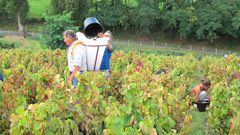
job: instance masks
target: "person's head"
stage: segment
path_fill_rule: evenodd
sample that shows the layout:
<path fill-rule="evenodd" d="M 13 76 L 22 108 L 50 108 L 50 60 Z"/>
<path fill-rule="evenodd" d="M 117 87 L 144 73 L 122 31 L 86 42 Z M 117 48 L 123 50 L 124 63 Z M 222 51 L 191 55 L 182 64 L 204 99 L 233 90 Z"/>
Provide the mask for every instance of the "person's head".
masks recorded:
<path fill-rule="evenodd" d="M 201 80 L 203 88 L 206 90 L 211 86 L 211 81 L 210 80 L 206 78 L 202 78 Z"/>
<path fill-rule="evenodd" d="M 104 34 L 103 36 L 105 37 L 109 37 L 110 38 L 110 42 L 113 38 L 111 31 L 107 30 Z"/>
<path fill-rule="evenodd" d="M 75 41 L 77 40 L 77 38 L 75 32 L 72 30 L 66 30 L 63 34 L 64 38 L 64 42 L 69 46 Z"/>
<path fill-rule="evenodd" d="M 101 38 L 103 37 L 103 32 L 98 32 L 97 36 Z"/>

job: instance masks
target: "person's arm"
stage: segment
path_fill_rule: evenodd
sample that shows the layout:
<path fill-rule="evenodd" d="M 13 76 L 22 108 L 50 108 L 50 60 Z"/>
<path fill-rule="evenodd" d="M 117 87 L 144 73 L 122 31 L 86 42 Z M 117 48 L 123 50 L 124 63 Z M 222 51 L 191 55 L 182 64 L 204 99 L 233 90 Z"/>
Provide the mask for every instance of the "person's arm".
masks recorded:
<path fill-rule="evenodd" d="M 195 102 L 198 102 L 199 94 L 199 92 L 196 92 L 195 95 Z"/>
<path fill-rule="evenodd" d="M 70 80 L 71 72 L 69 71 L 68 73 L 67 80 Z"/>
<path fill-rule="evenodd" d="M 206 96 L 205 98 L 210 100 L 211 102 L 211 96 Z"/>
<path fill-rule="evenodd" d="M 109 41 L 108 42 L 107 46 L 110 52 L 113 51 L 113 48 Z"/>
<path fill-rule="evenodd" d="M 205 98 L 210 100 L 211 102 L 211 96 L 206 96 Z M 209 92 L 209 89 L 213 89 L 212 88 L 208 88 L 208 90 Z"/>
<path fill-rule="evenodd" d="M 74 66 L 74 69 L 69 79 L 71 81 L 73 81 L 75 73 L 80 70 L 80 67 L 78 66 Z"/>
<path fill-rule="evenodd" d="M 196 87 L 198 88 L 195 88 L 195 102 L 198 102 L 199 98 L 200 91 L 200 87 Z"/>
<path fill-rule="evenodd" d="M 82 45 L 77 45 L 79 46 L 76 46 L 73 53 L 74 53 L 74 68 L 72 73 L 69 79 L 71 81 L 73 81 L 75 73 L 80 70 L 80 67 L 81 65 L 84 52 L 83 51 Z"/>

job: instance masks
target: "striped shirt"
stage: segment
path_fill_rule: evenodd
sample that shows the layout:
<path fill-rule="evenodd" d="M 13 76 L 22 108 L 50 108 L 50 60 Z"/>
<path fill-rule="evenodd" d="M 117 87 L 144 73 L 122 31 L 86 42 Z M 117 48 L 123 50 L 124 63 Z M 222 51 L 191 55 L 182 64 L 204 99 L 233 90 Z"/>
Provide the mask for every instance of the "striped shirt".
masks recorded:
<path fill-rule="evenodd" d="M 74 59 L 72 56 L 72 52 L 73 46 L 76 41 L 74 42 L 73 42 L 71 46 L 68 47 L 68 67 L 70 72 L 73 72 L 74 68 L 74 66 L 78 66 L 80 67 L 80 71 L 87 70 L 86 59 L 86 47 L 82 45 L 77 45 L 74 49 Z"/>

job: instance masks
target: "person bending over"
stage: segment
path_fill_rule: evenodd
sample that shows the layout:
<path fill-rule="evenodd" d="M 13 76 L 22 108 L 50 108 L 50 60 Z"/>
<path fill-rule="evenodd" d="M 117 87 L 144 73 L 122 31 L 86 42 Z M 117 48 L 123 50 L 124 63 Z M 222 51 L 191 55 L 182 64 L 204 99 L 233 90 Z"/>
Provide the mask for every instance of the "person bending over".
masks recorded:
<path fill-rule="evenodd" d="M 205 78 L 206 79 L 201 79 L 202 83 L 201 84 L 197 84 L 194 88 L 193 87 L 191 91 L 191 95 L 194 94 L 195 94 L 195 102 L 202 101 L 210 101 L 211 99 L 211 97 L 210 96 L 206 96 L 206 92 L 209 88 L 211 86 L 211 82 L 210 80 Z"/>

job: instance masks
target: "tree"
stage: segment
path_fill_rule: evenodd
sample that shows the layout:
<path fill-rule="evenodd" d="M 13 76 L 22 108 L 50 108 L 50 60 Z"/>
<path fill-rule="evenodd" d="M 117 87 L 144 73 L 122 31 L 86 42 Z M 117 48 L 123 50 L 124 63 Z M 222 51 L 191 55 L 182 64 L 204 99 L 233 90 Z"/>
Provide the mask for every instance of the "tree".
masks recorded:
<path fill-rule="evenodd" d="M 160 18 L 160 10 L 158 6 L 158 2 L 156 2 L 153 0 L 145 1 L 147 0 L 137 0 L 138 5 L 135 9 L 135 23 L 141 31 L 146 33 L 150 33 L 150 29 L 151 30 L 156 28 L 157 22 Z"/>
<path fill-rule="evenodd" d="M 88 2 L 85 0 L 52 0 L 51 2 L 51 6 L 53 11 L 52 12 L 54 15 L 59 14 L 63 14 L 65 12 L 72 12 L 71 19 L 72 20 L 74 20 L 74 24 L 80 26 L 78 27 L 82 27 L 83 26 L 83 22 L 86 17 L 86 13 L 87 14 L 89 9 L 88 6 Z"/>
<path fill-rule="evenodd" d="M 7 22 L 8 18 L 8 13 L 5 8 L 6 6 L 6 1 L 4 0 L 0 0 L 0 10 L 1 8 L 0 13 L 0 24 L 3 24 Z"/>
<path fill-rule="evenodd" d="M 234 16 L 232 20 L 233 20 L 233 24 L 232 25 L 237 32 L 236 33 L 236 37 L 240 37 L 240 9 L 237 14 Z"/>
<path fill-rule="evenodd" d="M 235 38 L 240 38 L 240 24 L 239 18 L 240 0 L 191 0 L 120 0 L 52 0 L 52 9 L 54 14 L 61 14 L 65 11 L 68 12 L 72 12 L 71 20 L 75 21 L 74 25 L 82 27 L 83 20 L 87 17 L 91 16 L 96 17 L 101 24 L 107 29 L 114 30 L 121 30 L 136 32 L 140 30 L 141 32 L 148 33 L 157 32 L 168 33 L 172 36 L 177 36 L 181 38 L 196 38 L 200 40 L 208 40 L 212 42 L 226 35 Z"/>
<path fill-rule="evenodd" d="M 65 9 L 65 0 L 51 0 L 50 7 L 51 5 L 51 13 L 54 15 L 58 14 L 62 14 Z"/>
<path fill-rule="evenodd" d="M 122 0 L 92 0 L 89 5 L 92 9 L 89 14 L 92 16 L 96 17 L 103 26 L 110 28 L 112 28 L 114 33 L 114 28 L 119 27 L 124 29 L 125 30 L 129 28 L 130 26 L 130 17 L 129 10 L 132 8 L 128 7 L 125 6 L 128 6 L 124 4 Z"/>
<path fill-rule="evenodd" d="M 221 0 L 215 1 L 210 0 L 206 1 L 198 1 L 193 5 L 195 6 L 197 10 L 196 9 L 195 13 L 198 19 L 194 25 L 194 29 L 192 30 L 196 33 L 196 37 L 199 39 L 207 39 L 211 41 L 212 42 L 217 39 L 220 38 L 220 35 L 229 35 L 236 38 L 237 36 L 237 29 L 234 28 L 232 24 L 233 24 L 233 19 L 235 15 L 236 15 L 239 8 L 239 0 L 235 0 L 229 1 Z"/>
<path fill-rule="evenodd" d="M 41 29 L 41 33 L 40 40 L 43 44 L 46 44 L 49 48 L 54 49 L 59 48 L 64 49 L 66 48 L 66 44 L 64 43 L 63 36 L 63 32 L 66 30 L 71 29 L 76 31 L 77 29 L 77 27 L 74 27 L 73 24 L 74 22 L 70 20 L 71 16 L 71 12 L 69 13 L 63 13 L 63 15 L 53 15 L 51 16 L 45 15 L 45 21 L 46 26 Z"/>
<path fill-rule="evenodd" d="M 25 26 L 24 26 L 26 22 L 28 13 L 29 11 L 29 4 L 27 0 L 8 0 L 6 7 L 8 14 L 9 12 L 10 18 L 15 18 L 16 16 L 18 27 L 18 31 L 20 35 L 25 36 L 26 36 L 26 33 Z"/>

